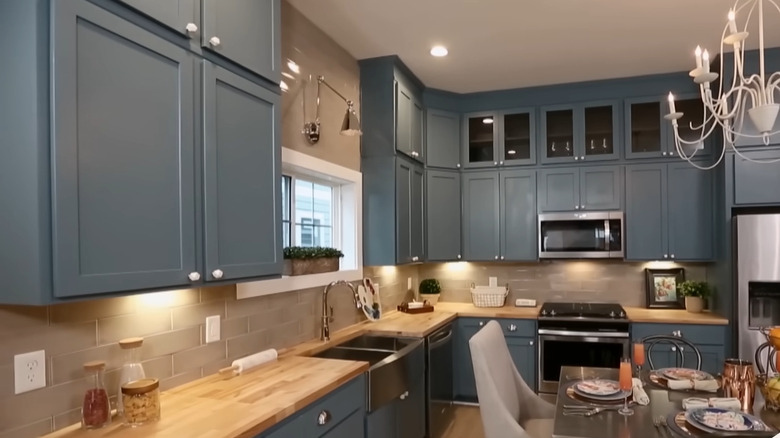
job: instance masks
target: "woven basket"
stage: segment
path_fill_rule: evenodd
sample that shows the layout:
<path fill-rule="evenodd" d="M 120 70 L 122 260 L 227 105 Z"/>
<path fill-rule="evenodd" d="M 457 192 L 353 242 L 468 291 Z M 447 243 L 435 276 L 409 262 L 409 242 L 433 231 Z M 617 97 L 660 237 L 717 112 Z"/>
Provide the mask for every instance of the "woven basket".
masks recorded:
<path fill-rule="evenodd" d="M 475 307 L 503 307 L 509 291 L 508 287 L 472 286 L 471 293 L 472 301 Z"/>
<path fill-rule="evenodd" d="M 340 259 L 336 256 L 331 258 L 299 259 L 288 259 L 284 261 L 283 275 L 290 276 L 313 274 L 328 272 L 338 271 Z"/>

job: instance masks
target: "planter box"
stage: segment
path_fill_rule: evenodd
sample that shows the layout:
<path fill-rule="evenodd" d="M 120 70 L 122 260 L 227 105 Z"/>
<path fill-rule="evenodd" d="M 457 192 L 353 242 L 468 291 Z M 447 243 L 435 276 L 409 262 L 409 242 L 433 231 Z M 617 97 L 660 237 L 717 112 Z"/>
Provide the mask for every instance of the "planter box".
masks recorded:
<path fill-rule="evenodd" d="M 288 259 L 284 260 L 283 275 L 290 276 L 304 275 L 338 271 L 340 264 L 340 260 L 337 256 L 330 258 L 302 259 Z"/>

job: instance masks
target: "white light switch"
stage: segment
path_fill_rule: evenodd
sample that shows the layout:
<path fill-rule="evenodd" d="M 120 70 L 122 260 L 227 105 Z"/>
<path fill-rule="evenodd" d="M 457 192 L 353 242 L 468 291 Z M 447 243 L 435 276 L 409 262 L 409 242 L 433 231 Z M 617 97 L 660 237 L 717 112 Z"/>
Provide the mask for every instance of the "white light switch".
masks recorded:
<path fill-rule="evenodd" d="M 219 341 L 221 336 L 220 319 L 220 315 L 214 315 L 206 318 L 206 329 L 205 327 L 206 335 L 206 343 L 210 343 Z"/>
<path fill-rule="evenodd" d="M 14 355 L 15 394 L 23 393 L 46 386 L 46 367 L 45 350 L 38 351 Z"/>
<path fill-rule="evenodd" d="M 407 282 L 407 289 L 410 290 L 412 289 L 412 277 L 408 277 Z"/>

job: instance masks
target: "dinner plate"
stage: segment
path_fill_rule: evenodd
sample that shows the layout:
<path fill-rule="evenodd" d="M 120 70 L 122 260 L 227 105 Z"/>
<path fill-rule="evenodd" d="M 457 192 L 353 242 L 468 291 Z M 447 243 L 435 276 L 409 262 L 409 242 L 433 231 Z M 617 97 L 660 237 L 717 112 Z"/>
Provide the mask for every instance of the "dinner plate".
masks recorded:
<path fill-rule="evenodd" d="M 579 382 L 575 384 L 575 390 L 583 394 L 590 396 L 604 397 L 613 395 L 621 391 L 620 388 L 619 382 L 613 380 L 603 379 L 587 379 Z"/>
<path fill-rule="evenodd" d="M 738 411 L 728 410 L 720 408 L 700 408 L 687 411 L 685 415 L 686 421 L 695 427 L 706 432 L 738 432 L 751 431 L 756 423 L 756 419 L 748 415 Z"/>
<path fill-rule="evenodd" d="M 677 380 L 708 380 L 713 379 L 713 376 L 706 372 L 698 370 L 685 368 L 664 368 L 657 371 L 662 375 L 668 379 Z"/>

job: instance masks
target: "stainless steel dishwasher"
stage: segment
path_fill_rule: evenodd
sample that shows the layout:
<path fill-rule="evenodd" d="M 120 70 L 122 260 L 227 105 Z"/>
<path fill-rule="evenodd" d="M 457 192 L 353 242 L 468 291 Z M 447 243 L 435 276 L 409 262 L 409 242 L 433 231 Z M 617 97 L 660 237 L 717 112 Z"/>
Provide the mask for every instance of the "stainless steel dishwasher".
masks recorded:
<path fill-rule="evenodd" d="M 453 333 L 452 325 L 448 324 L 426 337 L 427 361 L 426 365 L 428 437 L 433 438 L 440 438 L 452 420 L 453 413 L 452 402 L 454 397 L 452 364 L 453 358 L 453 343 L 452 339 Z"/>

